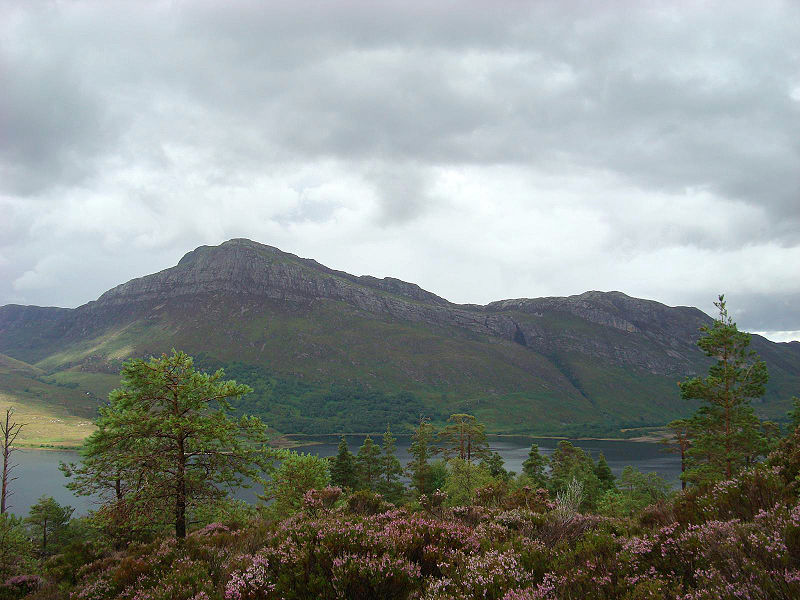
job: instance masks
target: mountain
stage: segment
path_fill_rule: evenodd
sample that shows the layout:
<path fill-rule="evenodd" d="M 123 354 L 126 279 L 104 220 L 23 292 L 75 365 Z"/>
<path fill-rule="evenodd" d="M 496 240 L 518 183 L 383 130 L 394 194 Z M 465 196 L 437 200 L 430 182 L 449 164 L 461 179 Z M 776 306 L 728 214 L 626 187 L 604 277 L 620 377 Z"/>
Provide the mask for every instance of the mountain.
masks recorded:
<path fill-rule="evenodd" d="M 378 431 L 389 422 L 401 429 L 426 414 L 440 421 L 452 412 L 473 412 L 494 431 L 514 433 L 619 434 L 621 429 L 658 426 L 695 408 L 679 399 L 676 381 L 705 370 L 709 363 L 696 347 L 700 327 L 712 320 L 697 308 L 669 306 L 615 292 L 592 291 L 569 297 L 503 300 L 483 306 L 454 304 L 414 284 L 387 277 L 354 276 L 250 240 L 234 239 L 215 247 L 202 246 L 186 254 L 175 267 L 122 284 L 77 309 L 7 305 L 0 308 L 0 373 L 23 368 L 42 385 L 68 387 L 84 392 L 68 402 L 74 414 L 85 415 L 116 385 L 122 360 L 180 348 L 193 355 L 202 368 L 225 367 L 226 374 L 255 388 L 238 408 L 259 414 L 283 432 Z M 751 346 L 767 361 L 771 377 L 768 393 L 756 409 L 764 417 L 784 417 L 791 395 L 800 392 L 800 343 L 777 344 L 755 335 Z M 4 384 L 7 396 L 20 395 L 18 378 Z"/>

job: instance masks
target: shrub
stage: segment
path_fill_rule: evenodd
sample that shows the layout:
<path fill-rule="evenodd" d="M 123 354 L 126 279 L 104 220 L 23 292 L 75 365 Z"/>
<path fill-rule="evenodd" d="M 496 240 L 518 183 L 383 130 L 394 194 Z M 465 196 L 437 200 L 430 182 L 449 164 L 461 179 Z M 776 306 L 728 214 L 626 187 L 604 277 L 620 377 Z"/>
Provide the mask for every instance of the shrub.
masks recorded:
<path fill-rule="evenodd" d="M 304 494 L 304 510 L 281 521 L 254 520 L 239 531 L 217 523 L 198 530 L 179 545 L 170 540 L 152 544 L 136 544 L 82 567 L 74 600 L 254 600 L 322 598 L 376 598 L 442 600 L 469 598 L 520 600 L 567 598 L 642 600 L 652 598 L 787 600 L 800 597 L 800 505 L 783 497 L 773 505 L 753 511 L 755 506 L 772 498 L 773 483 L 768 469 L 761 474 L 745 473 L 731 483 L 683 494 L 671 504 L 663 502 L 632 519 L 578 513 L 580 494 L 568 492 L 560 497 L 557 509 L 542 512 L 521 508 L 470 505 L 445 508 L 443 493 L 421 498 L 425 507 L 418 511 L 390 506 L 369 491 L 353 494 L 345 505 L 335 509 L 339 491 L 335 489 L 314 490 Z M 737 493 L 748 497 L 742 508 L 733 508 Z M 742 517 L 718 518 L 736 509 Z M 697 514 L 696 522 L 682 522 L 681 517 Z"/>
<path fill-rule="evenodd" d="M 347 498 L 346 502 L 348 513 L 359 515 L 374 515 L 389 507 L 383 500 L 382 495 L 368 490 L 360 490 L 352 494 Z"/>
<path fill-rule="evenodd" d="M 7 598 L 12 599 L 21 598 L 41 588 L 44 583 L 43 579 L 38 575 L 27 574 L 23 575 L 16 575 L 9 578 L 0 586 L 0 598 Z"/>
<path fill-rule="evenodd" d="M 303 509 L 313 514 L 319 511 L 330 510 L 336 503 L 342 495 L 342 489 L 339 487 L 329 487 L 322 489 L 310 489 L 304 494 L 303 501 Z"/>

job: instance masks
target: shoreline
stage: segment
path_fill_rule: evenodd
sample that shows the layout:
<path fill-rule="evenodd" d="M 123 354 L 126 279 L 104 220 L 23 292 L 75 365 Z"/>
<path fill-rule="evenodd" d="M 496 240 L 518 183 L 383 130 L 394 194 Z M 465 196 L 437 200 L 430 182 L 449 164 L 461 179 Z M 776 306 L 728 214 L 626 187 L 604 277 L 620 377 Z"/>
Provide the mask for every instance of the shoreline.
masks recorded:
<path fill-rule="evenodd" d="M 299 434 L 282 434 L 269 441 L 269 445 L 276 448 L 288 449 L 319 445 L 326 443 L 318 438 L 365 436 L 376 438 L 382 437 L 383 433 L 351 432 L 347 433 Z M 669 436 L 652 432 L 654 433 L 627 438 L 580 436 L 548 435 L 496 433 L 488 433 L 487 438 L 519 438 L 561 440 L 592 441 L 654 443 L 658 443 Z M 20 450 L 55 451 L 65 451 L 78 452 L 84 445 L 31 444 L 21 443 L 14 446 Z M 404 437 L 412 435 L 407 433 L 394 434 L 399 437 Z"/>
<path fill-rule="evenodd" d="M 652 434 L 626 438 L 579 436 L 553 435 L 519 434 L 513 433 L 487 433 L 487 438 L 519 438 L 561 440 L 592 441 L 627 442 L 646 443 L 657 443 L 670 436 L 666 435 L 659 435 L 655 430 Z M 359 436 L 381 437 L 383 433 L 350 432 L 348 433 L 297 434 L 286 434 L 282 437 L 294 439 L 295 438 L 309 438 L 311 442 L 302 444 L 294 443 L 295 446 L 317 445 L 323 443 L 314 439 L 321 437 L 348 437 Z M 392 433 L 397 437 L 411 437 L 409 433 Z"/>

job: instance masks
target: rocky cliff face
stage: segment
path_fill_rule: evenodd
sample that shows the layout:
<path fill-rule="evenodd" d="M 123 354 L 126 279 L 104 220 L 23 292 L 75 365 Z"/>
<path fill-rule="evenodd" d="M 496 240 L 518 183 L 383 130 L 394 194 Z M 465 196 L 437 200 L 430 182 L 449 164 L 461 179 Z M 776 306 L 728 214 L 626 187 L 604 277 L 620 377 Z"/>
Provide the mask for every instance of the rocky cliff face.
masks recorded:
<path fill-rule="evenodd" d="M 698 354 L 694 345 L 699 325 L 711 320 L 696 308 L 671 308 L 656 302 L 632 298 L 619 292 L 593 292 L 562 298 L 503 300 L 484 306 L 454 304 L 415 285 L 391 278 L 357 277 L 249 240 L 235 239 L 214 247 L 201 247 L 185 255 L 176 266 L 152 275 L 132 280 L 108 291 L 97 300 L 77 309 L 73 318 L 80 324 L 90 313 L 94 318 L 115 313 L 120 308 L 130 311 L 154 306 L 169 300 L 219 295 L 265 298 L 292 304 L 305 304 L 321 300 L 343 302 L 369 314 L 410 322 L 464 329 L 475 333 L 509 340 L 541 353 L 578 352 L 644 368 L 653 373 L 691 373 Z M 580 332 L 568 327 L 559 328 L 551 325 L 553 317 L 568 316 L 597 325 L 615 335 L 596 336 L 597 331 Z"/>
<path fill-rule="evenodd" d="M 92 304 L 93 308 L 121 304 L 161 301 L 171 298 L 217 293 L 232 294 L 247 294 L 281 300 L 301 302 L 324 298 L 346 301 L 366 310 L 381 310 L 381 299 L 396 298 L 438 306 L 450 306 L 447 301 L 412 284 L 391 278 L 357 277 L 328 268 L 312 260 L 304 259 L 269 246 L 242 239 L 234 239 L 215 247 L 202 246 L 184 256 L 176 266 L 155 274 L 135 279 L 111 289 Z"/>

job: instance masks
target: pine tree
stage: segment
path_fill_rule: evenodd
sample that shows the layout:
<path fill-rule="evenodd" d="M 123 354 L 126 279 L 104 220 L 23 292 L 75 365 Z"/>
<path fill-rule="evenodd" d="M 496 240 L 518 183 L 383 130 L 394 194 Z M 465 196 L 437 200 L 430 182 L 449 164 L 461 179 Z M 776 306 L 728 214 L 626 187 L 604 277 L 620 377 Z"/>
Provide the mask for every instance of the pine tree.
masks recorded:
<path fill-rule="evenodd" d="M 546 456 L 540 453 L 538 445 L 534 443 L 531 447 L 528 458 L 522 463 L 523 473 L 529 477 L 533 484 L 539 488 L 548 488 L 548 480 L 545 471 L 548 464 L 549 460 Z"/>
<path fill-rule="evenodd" d="M 359 450 L 356 459 L 356 468 L 358 484 L 359 489 L 364 489 L 376 492 L 381 473 L 380 470 L 380 463 L 381 451 L 368 434 Z"/>
<path fill-rule="evenodd" d="M 383 435 L 382 444 L 382 454 L 380 458 L 380 481 L 378 485 L 378 491 L 389 501 L 395 503 L 399 502 L 402 498 L 404 491 L 404 486 L 400 479 L 403 472 L 402 466 L 396 456 L 396 439 L 392 434 L 389 425 Z"/>
<path fill-rule="evenodd" d="M 562 493 L 567 490 L 573 479 L 580 483 L 583 489 L 583 508 L 592 508 L 602 492 L 602 485 L 595 472 L 595 464 L 591 457 L 582 449 L 565 440 L 561 440 L 550 459 L 551 470 L 549 483 L 551 492 Z"/>
<path fill-rule="evenodd" d="M 418 495 L 432 493 L 434 489 L 434 483 L 429 459 L 433 453 L 432 446 L 434 435 L 434 429 L 427 418 L 422 418 L 412 437 L 412 441 L 409 451 L 413 458 L 407 468 L 411 478 L 412 486 Z"/>
<path fill-rule="evenodd" d="M 796 429 L 800 426 L 800 398 L 793 396 L 791 399 L 792 405 L 792 409 L 786 413 L 790 420 L 790 427 L 791 429 L 790 434 Z"/>
<path fill-rule="evenodd" d="M 681 463 L 681 484 L 682 490 L 686 488 L 686 480 L 685 475 L 687 459 L 687 452 L 691 444 L 690 438 L 692 434 L 692 421 L 689 419 L 674 420 L 667 424 L 667 429 L 672 433 L 672 437 L 661 440 L 667 452 L 675 453 L 680 455 Z"/>
<path fill-rule="evenodd" d="M 597 462 L 594 469 L 595 474 L 599 480 L 603 491 L 611 490 L 615 488 L 615 480 L 616 478 L 613 474 L 602 451 L 599 455 Z"/>
<path fill-rule="evenodd" d="M 47 547 L 52 548 L 60 542 L 60 536 L 68 524 L 74 510 L 72 507 L 59 505 L 52 497 L 43 496 L 29 509 L 29 515 L 25 518 L 25 522 L 31 530 L 40 547 L 42 555 L 52 554 Z"/>
<path fill-rule="evenodd" d="M 689 465 L 685 475 L 689 480 L 700 483 L 721 478 L 729 479 L 740 469 L 754 460 L 766 451 L 766 441 L 750 401 L 763 395 L 768 377 L 766 365 L 749 349 L 750 335 L 739 330 L 728 314 L 723 294 L 716 304 L 720 314 L 711 327 L 700 328 L 705 334 L 697 343 L 706 355 L 717 360 L 705 378 L 697 377 L 679 383 L 682 399 L 699 400 L 703 403 L 692 420 L 692 444 L 688 451 Z"/>
<path fill-rule="evenodd" d="M 765 442 L 765 449 L 764 454 L 768 454 L 778 448 L 781 438 L 781 429 L 779 423 L 769 420 L 765 420 L 761 422 L 761 429 Z"/>
<path fill-rule="evenodd" d="M 498 452 L 490 452 L 487 456 L 482 459 L 479 464 L 487 469 L 491 476 L 495 479 L 502 481 L 508 481 L 513 477 L 513 473 L 511 473 L 504 468 L 505 461 Z"/>
<path fill-rule="evenodd" d="M 342 435 L 339 442 L 337 455 L 332 461 L 330 471 L 331 481 L 333 485 L 338 486 L 344 489 L 354 489 L 358 486 L 357 470 L 355 461 L 355 457 L 349 449 L 347 442 L 344 436 Z"/>
<path fill-rule="evenodd" d="M 259 419 L 245 416 L 233 421 L 227 414 L 233 409 L 227 399 L 238 398 L 252 390 L 247 386 L 221 380 L 224 374 L 220 369 L 212 375 L 196 371 L 191 357 L 173 350 L 172 354 L 146 360 L 136 359 L 124 363 L 121 387 L 111 392 L 108 405 L 101 408 L 97 428 L 87 441 L 82 452 L 82 466 L 64 466 L 65 473 L 73 477 L 71 488 L 79 494 L 88 495 L 104 491 L 107 512 L 122 515 L 124 521 L 134 528 L 151 528 L 165 524 L 173 525 L 177 539 L 187 535 L 187 513 L 196 506 L 224 498 L 227 487 L 246 485 L 246 479 L 257 478 L 271 463 L 266 447 L 266 427 Z"/>
<path fill-rule="evenodd" d="M 485 425 L 477 421 L 475 416 L 467 414 L 452 414 L 448 420 L 448 425 L 439 433 L 439 437 L 445 445 L 441 450 L 446 458 L 457 457 L 470 463 L 475 459 L 481 459 L 489 456 L 488 443 L 485 432 Z"/>

